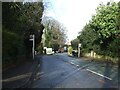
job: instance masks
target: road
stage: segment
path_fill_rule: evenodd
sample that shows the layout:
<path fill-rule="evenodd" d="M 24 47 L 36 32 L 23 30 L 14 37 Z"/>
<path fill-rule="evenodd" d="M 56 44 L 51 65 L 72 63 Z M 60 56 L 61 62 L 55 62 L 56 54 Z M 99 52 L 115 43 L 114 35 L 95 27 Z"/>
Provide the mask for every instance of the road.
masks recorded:
<path fill-rule="evenodd" d="M 57 53 L 59 54 L 49 55 L 45 55 L 42 57 L 40 66 L 38 71 L 34 79 L 34 81 L 32 87 L 33 88 L 118 88 L 118 70 L 117 66 L 109 65 L 110 64 L 101 63 L 80 59 L 74 57 L 70 57 L 65 53 Z"/>

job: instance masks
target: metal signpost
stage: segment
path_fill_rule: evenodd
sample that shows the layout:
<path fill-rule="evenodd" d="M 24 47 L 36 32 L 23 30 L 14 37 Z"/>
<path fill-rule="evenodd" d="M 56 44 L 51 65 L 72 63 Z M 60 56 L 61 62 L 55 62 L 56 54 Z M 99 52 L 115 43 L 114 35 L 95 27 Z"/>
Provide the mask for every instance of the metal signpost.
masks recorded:
<path fill-rule="evenodd" d="M 35 48 L 35 39 L 34 41 L 35 35 L 34 34 L 32 35 L 30 35 L 30 39 L 28 40 L 33 41 L 33 46 L 32 48 L 33 60 L 35 56 L 34 46 Z M 32 38 L 31 39 L 31 37 L 32 37 Z"/>

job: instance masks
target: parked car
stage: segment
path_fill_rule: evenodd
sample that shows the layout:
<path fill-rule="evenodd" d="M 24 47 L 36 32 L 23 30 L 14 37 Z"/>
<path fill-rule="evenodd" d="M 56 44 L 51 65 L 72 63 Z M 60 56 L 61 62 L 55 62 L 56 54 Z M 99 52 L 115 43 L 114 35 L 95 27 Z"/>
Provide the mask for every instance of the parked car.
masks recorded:
<path fill-rule="evenodd" d="M 58 51 L 59 53 L 63 53 L 64 52 L 64 48 L 59 48 Z"/>
<path fill-rule="evenodd" d="M 46 48 L 46 54 L 50 55 L 54 54 L 54 52 L 52 48 Z"/>
<path fill-rule="evenodd" d="M 72 50 L 72 55 L 76 57 L 78 56 L 78 51 L 76 50 Z"/>

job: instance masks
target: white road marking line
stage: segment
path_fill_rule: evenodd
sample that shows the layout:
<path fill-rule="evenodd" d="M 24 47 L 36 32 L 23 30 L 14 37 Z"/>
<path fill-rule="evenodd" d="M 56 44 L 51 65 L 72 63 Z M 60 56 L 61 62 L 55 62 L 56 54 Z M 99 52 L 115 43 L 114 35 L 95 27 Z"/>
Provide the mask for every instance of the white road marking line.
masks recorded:
<path fill-rule="evenodd" d="M 112 80 L 112 79 L 108 77 L 96 72 L 89 69 L 85 69 L 88 71 L 100 76 L 110 80 Z"/>
<path fill-rule="evenodd" d="M 71 64 L 74 64 L 72 61 Z"/>
<path fill-rule="evenodd" d="M 79 65 L 75 65 L 78 67 L 79 67 Z"/>

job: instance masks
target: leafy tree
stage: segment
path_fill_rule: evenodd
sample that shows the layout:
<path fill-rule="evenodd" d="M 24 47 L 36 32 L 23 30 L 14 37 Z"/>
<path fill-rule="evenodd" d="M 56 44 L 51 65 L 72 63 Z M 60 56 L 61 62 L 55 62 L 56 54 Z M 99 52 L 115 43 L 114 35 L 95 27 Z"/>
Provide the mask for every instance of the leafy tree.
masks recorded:
<path fill-rule="evenodd" d="M 75 39 L 71 41 L 71 46 L 72 44 L 73 49 L 77 50 L 79 42 L 79 39 L 75 38 L 77 39 Z"/>
<path fill-rule="evenodd" d="M 55 48 L 53 49 L 58 50 L 58 48 L 60 45 L 64 45 L 66 39 L 65 30 L 63 29 L 65 29 L 63 25 L 61 25 L 58 21 L 53 19 L 53 18 L 48 17 L 44 17 L 43 22 L 43 23 L 45 27 L 45 31 L 46 29 L 45 34 L 46 32 L 45 38 L 46 36 L 45 46 Z"/>
<path fill-rule="evenodd" d="M 18 3 L 6 2 L 8 3 L 4 2 L 2 4 L 2 23 L 3 27 L 8 28 L 7 30 L 11 31 L 15 31 L 13 32 L 17 31 L 18 33 L 18 29 L 16 28 L 15 30 L 15 27 L 19 26 L 17 25 L 18 23 L 17 24 L 18 20 L 18 19 L 21 14 L 21 10 L 20 10 L 22 6 L 22 3 Z"/>
<path fill-rule="evenodd" d="M 43 10 L 44 10 L 42 2 L 28 3 L 16 2 L 3 2 L 2 5 L 2 17 L 3 31 L 3 35 L 2 37 L 3 41 L 2 45 L 3 57 L 3 64 L 7 62 L 12 61 L 12 63 L 16 63 L 15 62 L 14 60 L 18 61 L 18 59 L 21 59 L 16 57 L 22 57 L 23 55 L 31 57 L 30 56 L 31 52 L 32 53 L 31 49 L 32 47 L 32 43 L 29 39 L 30 34 L 35 34 L 35 43 L 36 47 L 40 43 L 43 29 L 44 28 L 42 24 L 41 23 L 41 19 Z"/>
<path fill-rule="evenodd" d="M 96 15 L 94 15 L 90 21 L 83 29 L 81 33 L 78 37 L 78 38 L 82 44 L 83 49 L 86 53 L 87 52 L 91 50 L 95 51 L 96 53 L 109 56 L 114 57 L 118 57 L 118 51 L 120 47 L 119 46 L 120 41 L 119 36 L 120 32 L 119 25 L 120 25 L 119 21 L 120 17 L 119 19 L 120 12 L 119 3 L 112 2 L 108 2 L 107 5 L 100 4 L 100 5 L 96 10 Z"/>
<path fill-rule="evenodd" d="M 91 25 L 95 31 L 95 33 L 96 31 L 99 37 L 96 41 L 97 41 L 97 44 L 99 44 L 101 48 L 101 52 L 102 50 L 107 52 L 103 54 L 108 54 L 112 53 L 113 55 L 113 53 L 109 51 L 109 49 L 112 43 L 112 48 L 113 46 L 112 42 L 113 43 L 114 41 L 115 46 L 114 47 L 116 46 L 116 42 L 115 44 L 114 40 L 116 40 L 116 35 L 120 32 L 117 28 L 116 26 L 117 20 L 119 18 L 117 18 L 119 14 L 119 11 L 118 4 L 114 2 L 112 3 L 110 3 L 106 5 L 101 5 L 97 8 L 97 12 L 96 16 L 92 18 Z M 116 53 L 115 51 L 114 53 Z"/>

